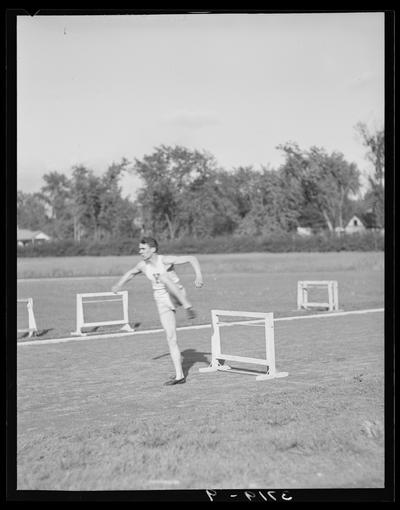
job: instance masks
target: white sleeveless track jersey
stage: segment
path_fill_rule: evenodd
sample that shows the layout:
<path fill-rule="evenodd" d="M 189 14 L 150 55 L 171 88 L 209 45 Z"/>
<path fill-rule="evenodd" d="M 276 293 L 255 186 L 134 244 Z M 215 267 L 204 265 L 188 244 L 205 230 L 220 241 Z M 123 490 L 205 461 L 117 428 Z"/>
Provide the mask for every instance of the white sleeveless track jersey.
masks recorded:
<path fill-rule="evenodd" d="M 178 285 L 181 283 L 178 276 L 174 270 L 172 264 L 166 265 L 164 264 L 162 255 L 158 255 L 157 261 L 155 264 L 149 263 L 145 263 L 144 273 L 151 282 L 155 297 L 161 297 L 167 293 L 168 295 L 168 291 L 164 284 L 160 280 L 160 275 L 167 274 L 174 283 Z"/>

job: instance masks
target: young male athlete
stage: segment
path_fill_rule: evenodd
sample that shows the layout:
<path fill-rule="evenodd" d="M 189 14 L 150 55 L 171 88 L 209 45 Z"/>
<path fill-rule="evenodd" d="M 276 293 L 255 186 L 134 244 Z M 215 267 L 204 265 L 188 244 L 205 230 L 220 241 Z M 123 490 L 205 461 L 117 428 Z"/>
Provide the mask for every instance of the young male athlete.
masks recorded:
<path fill-rule="evenodd" d="M 124 284 L 140 273 L 144 274 L 152 282 L 153 294 L 158 310 L 162 326 L 165 331 L 170 353 L 175 368 L 176 376 L 164 384 L 169 385 L 181 384 L 186 382 L 182 367 L 181 354 L 177 343 L 176 322 L 176 307 L 182 305 L 186 311 L 188 318 L 193 319 L 196 315 L 187 297 L 186 292 L 179 279 L 174 269 L 175 265 L 190 263 L 195 271 L 195 285 L 198 289 L 203 286 L 203 280 L 200 265 L 196 257 L 187 255 L 178 256 L 170 255 L 162 255 L 158 253 L 158 243 L 153 237 L 143 237 L 139 245 L 139 253 L 142 259 L 136 266 L 123 275 L 119 281 L 112 288 L 112 292 L 118 292 Z"/>

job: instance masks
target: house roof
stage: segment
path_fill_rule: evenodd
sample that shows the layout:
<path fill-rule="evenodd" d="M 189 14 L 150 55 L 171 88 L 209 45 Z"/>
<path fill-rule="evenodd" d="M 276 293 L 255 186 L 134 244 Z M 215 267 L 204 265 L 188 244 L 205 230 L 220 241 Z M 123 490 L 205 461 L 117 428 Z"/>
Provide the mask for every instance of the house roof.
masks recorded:
<path fill-rule="evenodd" d="M 376 220 L 374 215 L 372 211 L 370 210 L 365 213 L 361 214 L 354 214 L 348 215 L 344 217 L 344 224 L 346 227 L 349 223 L 354 217 L 361 221 L 362 225 L 367 228 L 379 228 L 379 225 L 376 224 Z"/>
<path fill-rule="evenodd" d="M 362 218 L 361 218 L 357 215 L 353 214 L 346 223 L 346 226 L 349 226 L 351 221 L 352 222 L 354 219 L 358 221 L 359 226 L 365 226 L 365 224 Z"/>
<path fill-rule="evenodd" d="M 26 229 L 18 229 L 17 227 L 17 239 L 18 241 L 27 240 L 31 240 L 35 239 L 40 235 L 44 235 L 42 236 L 49 237 L 46 234 L 41 231 L 33 231 Z"/>

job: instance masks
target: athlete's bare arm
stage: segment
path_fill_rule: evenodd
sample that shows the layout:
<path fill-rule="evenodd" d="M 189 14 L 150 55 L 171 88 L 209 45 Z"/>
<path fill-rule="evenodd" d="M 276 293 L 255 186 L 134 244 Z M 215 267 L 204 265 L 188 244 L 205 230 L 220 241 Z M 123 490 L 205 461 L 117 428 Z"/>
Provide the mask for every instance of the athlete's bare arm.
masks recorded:
<path fill-rule="evenodd" d="M 195 281 L 194 283 L 196 287 L 203 287 L 203 280 L 200 265 L 197 258 L 195 256 L 187 255 L 178 256 L 170 255 L 164 255 L 163 260 L 165 264 L 171 264 L 176 265 L 181 264 L 190 263 L 195 273 Z"/>
<path fill-rule="evenodd" d="M 112 292 L 117 292 L 130 280 L 135 276 L 138 274 L 142 273 L 143 262 L 141 261 L 133 268 L 125 273 L 120 279 L 112 288 Z"/>

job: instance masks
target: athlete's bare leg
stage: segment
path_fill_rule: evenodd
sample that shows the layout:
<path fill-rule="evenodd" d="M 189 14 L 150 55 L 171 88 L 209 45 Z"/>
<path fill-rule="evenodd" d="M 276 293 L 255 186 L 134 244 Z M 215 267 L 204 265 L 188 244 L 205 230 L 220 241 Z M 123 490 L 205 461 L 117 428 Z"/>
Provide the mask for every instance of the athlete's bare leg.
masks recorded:
<path fill-rule="evenodd" d="M 185 309 L 191 308 L 192 306 L 190 302 L 187 297 L 186 292 L 178 287 L 167 275 L 162 275 L 164 276 L 160 278 L 162 282 L 167 288 L 169 293 L 171 293 L 182 305 Z"/>
<path fill-rule="evenodd" d="M 175 311 L 169 310 L 161 314 L 160 317 L 161 323 L 165 331 L 169 349 L 173 364 L 175 369 L 176 375 L 177 380 L 184 378 L 184 374 L 183 373 L 181 355 L 177 342 L 176 326 Z"/>

